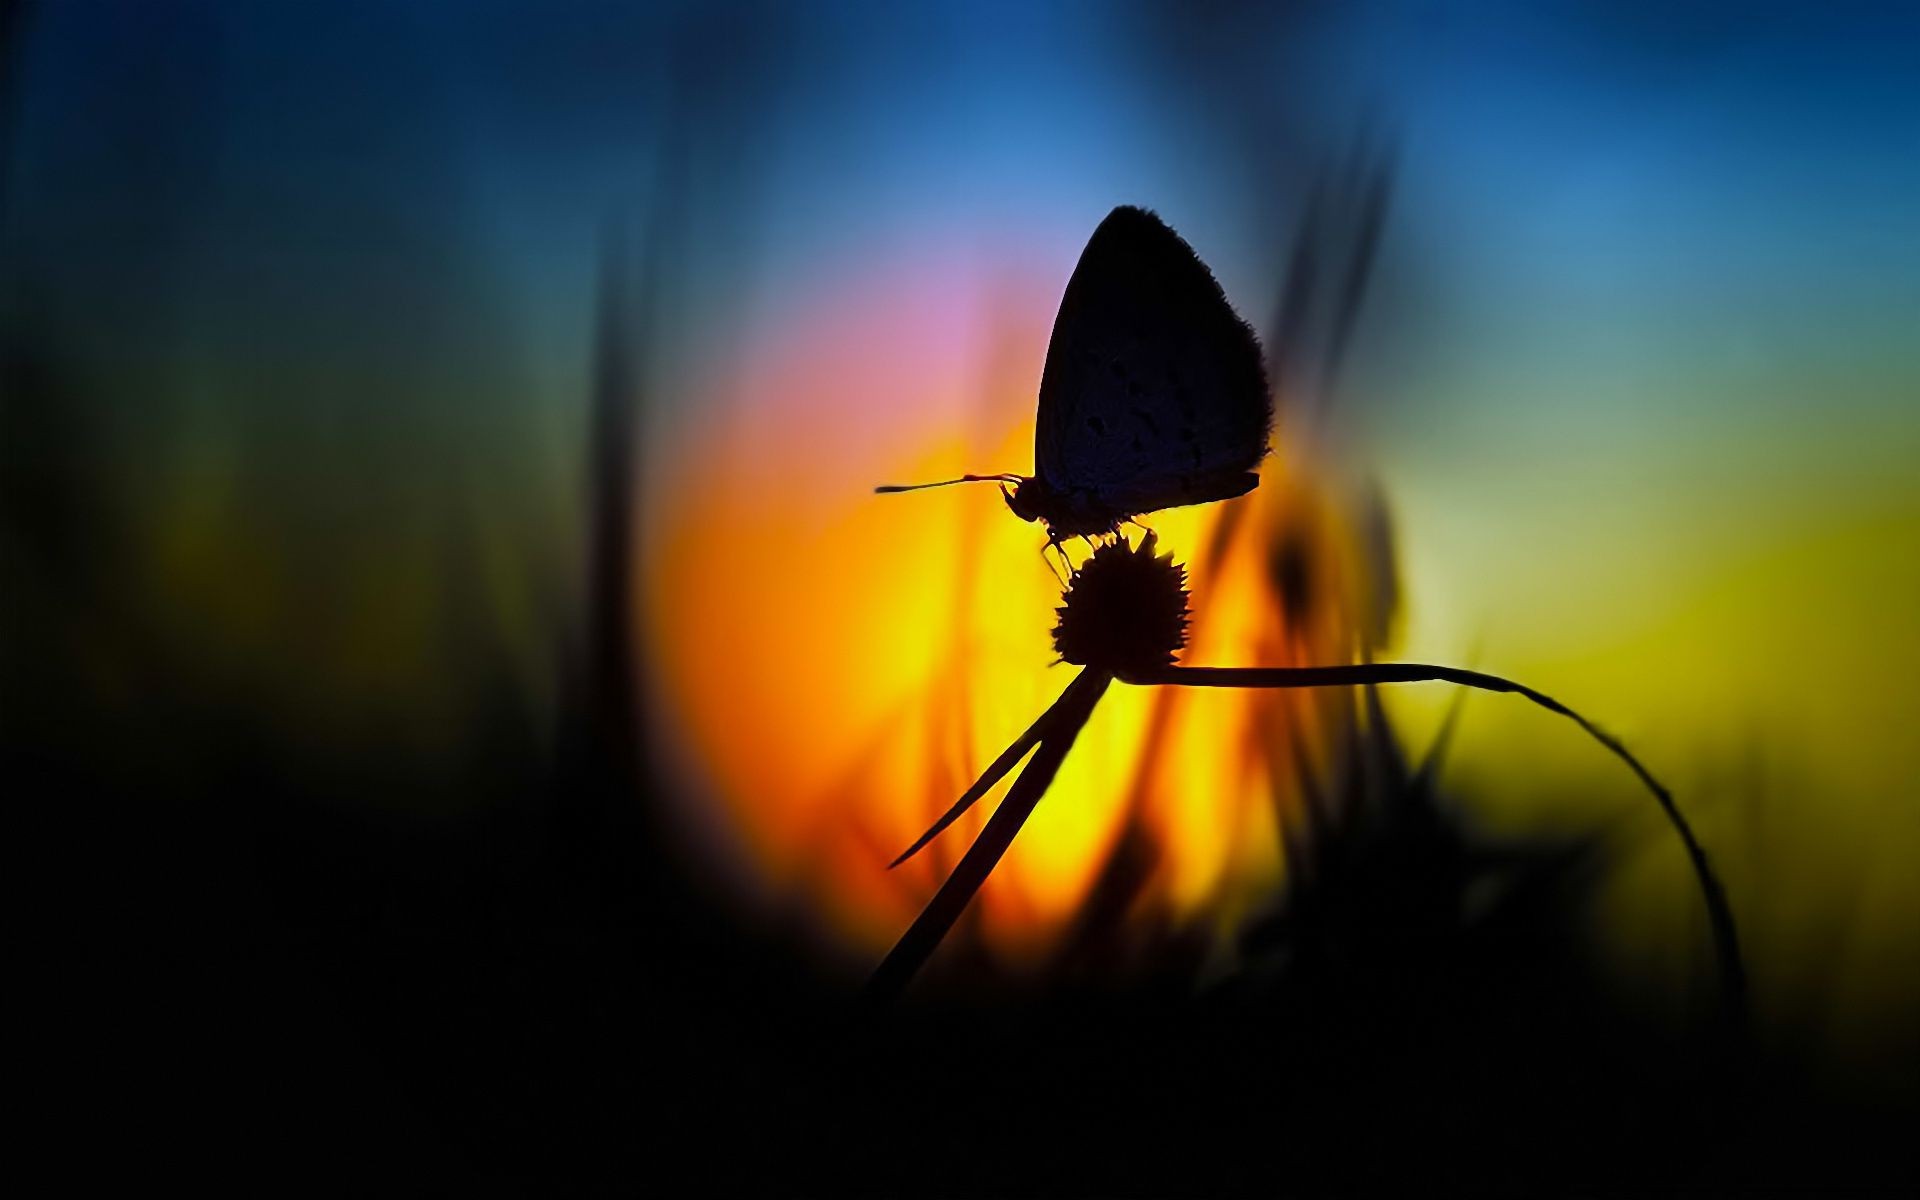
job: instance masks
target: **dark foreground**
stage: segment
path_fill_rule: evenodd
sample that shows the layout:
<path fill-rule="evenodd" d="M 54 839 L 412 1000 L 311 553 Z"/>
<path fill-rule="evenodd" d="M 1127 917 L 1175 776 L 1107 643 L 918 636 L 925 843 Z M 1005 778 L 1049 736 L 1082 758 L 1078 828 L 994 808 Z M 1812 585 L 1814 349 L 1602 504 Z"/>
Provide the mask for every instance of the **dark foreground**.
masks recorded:
<path fill-rule="evenodd" d="M 1477 1192 L 1518 1195 L 1862 1188 L 1896 1190 L 1915 1181 L 1907 1112 L 1811 1086 L 1785 1054 L 1757 1052 L 1710 1000 L 1683 1014 L 1637 1014 L 1597 980 L 1575 951 L 1580 892 L 1605 861 L 1591 845 L 1479 855 L 1426 805 L 1324 842 L 1314 888 L 1248 940 L 1250 970 L 1196 990 L 1190 948 L 1171 936 L 1119 987 L 1098 946 L 1084 946 L 1045 982 L 990 979 L 955 954 L 898 1009 L 866 1008 L 844 980 L 818 977 L 785 938 L 738 922 L 606 773 L 565 762 L 555 769 L 472 781 L 489 792 L 541 798 L 497 804 L 485 818 L 410 826 L 353 814 L 347 795 L 405 783 L 357 768 L 295 771 L 266 755 L 191 793 L 129 791 L 124 765 L 69 758 L 12 765 L 86 816 L 57 837 L 82 852 L 60 895 L 55 996 L 63 1034 L 43 1103 L 92 1148 L 65 1160 L 70 1178 L 194 1179 L 256 1188 L 319 1183 L 378 1191 L 620 1191 L 776 1195 L 1153 1195 Z M 1503 900 L 1465 920 L 1455 904 L 1467 879 L 1497 872 Z M 149 776 L 166 778 L 166 750 L 149 743 Z"/>

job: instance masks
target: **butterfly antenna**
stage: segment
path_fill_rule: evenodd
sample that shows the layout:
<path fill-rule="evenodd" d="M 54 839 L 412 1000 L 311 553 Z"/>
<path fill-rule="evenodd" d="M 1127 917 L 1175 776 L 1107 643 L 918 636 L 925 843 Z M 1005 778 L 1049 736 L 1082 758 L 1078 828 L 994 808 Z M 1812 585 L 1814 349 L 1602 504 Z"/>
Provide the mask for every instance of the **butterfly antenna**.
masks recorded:
<path fill-rule="evenodd" d="M 1025 477 L 1009 473 L 1002 474 L 980 475 L 969 474 L 949 480 L 909 485 L 880 485 L 873 488 L 876 493 L 898 493 L 952 485 L 960 483 L 980 482 L 1021 483 Z"/>

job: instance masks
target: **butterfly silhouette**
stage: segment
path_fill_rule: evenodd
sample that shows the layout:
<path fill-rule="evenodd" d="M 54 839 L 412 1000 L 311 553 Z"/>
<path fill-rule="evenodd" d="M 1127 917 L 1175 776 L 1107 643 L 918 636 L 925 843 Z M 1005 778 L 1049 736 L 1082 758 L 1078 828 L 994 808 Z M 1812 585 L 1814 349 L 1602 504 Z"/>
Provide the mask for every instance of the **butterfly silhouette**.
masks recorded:
<path fill-rule="evenodd" d="M 1122 523 L 1155 510 L 1235 498 L 1258 486 L 1256 467 L 1266 453 L 1273 412 L 1259 343 L 1252 329 L 1235 313 L 1210 271 L 1185 241 L 1149 210 L 1124 205 L 1113 210 L 1093 233 L 1066 287 L 1053 328 L 1039 391 L 1033 474 L 968 475 L 936 483 L 880 486 L 876 492 L 900 492 L 967 482 L 998 482 L 1008 507 L 1023 520 L 1045 522 L 1052 548 L 1069 538 L 1114 535 Z"/>

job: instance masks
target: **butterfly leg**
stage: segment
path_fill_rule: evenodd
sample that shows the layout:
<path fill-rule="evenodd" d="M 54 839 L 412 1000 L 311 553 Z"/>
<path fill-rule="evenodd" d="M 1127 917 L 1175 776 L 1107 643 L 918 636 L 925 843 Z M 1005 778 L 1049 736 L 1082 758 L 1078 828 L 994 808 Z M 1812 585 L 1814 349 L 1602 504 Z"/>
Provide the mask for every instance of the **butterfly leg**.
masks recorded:
<path fill-rule="evenodd" d="M 1058 539 L 1050 536 L 1042 551 L 1042 558 L 1063 589 L 1068 586 L 1071 575 L 1072 565 Z M 1062 574 L 1061 568 L 1056 566 L 1047 553 L 1048 549 L 1054 551 L 1065 566 L 1066 574 Z"/>

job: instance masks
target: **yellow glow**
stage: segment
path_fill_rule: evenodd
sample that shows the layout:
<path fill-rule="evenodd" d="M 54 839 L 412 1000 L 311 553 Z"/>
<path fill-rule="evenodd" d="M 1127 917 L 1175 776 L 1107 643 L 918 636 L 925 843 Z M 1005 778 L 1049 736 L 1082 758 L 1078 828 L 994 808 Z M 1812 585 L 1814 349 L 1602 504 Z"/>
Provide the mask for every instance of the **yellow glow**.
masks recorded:
<path fill-rule="evenodd" d="M 1013 517 L 988 485 L 877 497 L 872 483 L 943 478 L 969 470 L 1031 469 L 1033 387 L 1046 325 L 1037 322 L 1014 335 L 1027 352 L 985 356 L 1004 365 L 972 419 L 999 433 L 970 439 L 952 429 L 947 396 L 891 395 L 883 435 L 838 441 L 826 432 L 864 419 L 847 379 L 878 370 L 897 386 L 922 377 L 871 363 L 878 315 L 857 313 L 810 328 L 801 353 L 762 348 L 741 376 L 782 381 L 778 400 L 753 405 L 751 423 L 714 421 L 671 455 L 644 543 L 645 643 L 655 684 L 681 723 L 690 757 L 760 877 L 775 893 L 800 897 L 853 952 L 879 952 L 902 932 L 998 802 L 998 792 L 897 872 L 885 868 L 1064 689 L 1076 667 L 1056 666 L 1049 636 L 1060 588 L 1040 555 L 1044 532 Z M 1292 811 L 1299 778 L 1290 747 L 1325 733 L 1341 711 L 1317 696 L 1116 687 L 1101 704 L 1054 785 L 977 901 L 979 931 L 990 949 L 1014 965 L 1047 952 L 1083 900 L 1128 820 L 1140 821 L 1160 859 L 1135 910 L 1144 918 L 1206 925 L 1238 911 L 1279 873 L 1276 812 Z M 1243 511 L 1223 562 L 1203 560 L 1227 504 L 1172 510 L 1146 519 L 1191 574 L 1195 615 L 1187 663 L 1332 662 L 1349 656 L 1363 579 L 1332 495 L 1277 455 Z M 1308 629 L 1288 630 L 1266 565 L 1271 544 L 1288 522 L 1310 524 L 1309 556 L 1324 596 Z"/>

